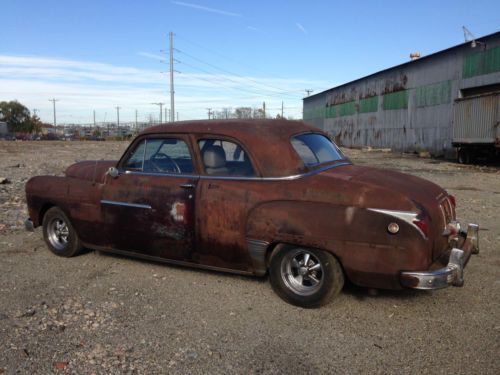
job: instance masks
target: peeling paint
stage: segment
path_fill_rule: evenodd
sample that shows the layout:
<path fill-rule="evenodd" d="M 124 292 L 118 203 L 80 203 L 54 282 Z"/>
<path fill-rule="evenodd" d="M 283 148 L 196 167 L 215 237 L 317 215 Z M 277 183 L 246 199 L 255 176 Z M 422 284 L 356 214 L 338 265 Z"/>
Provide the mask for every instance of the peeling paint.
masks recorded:
<path fill-rule="evenodd" d="M 180 222 L 184 221 L 186 211 L 186 207 L 184 203 L 180 202 L 175 202 L 172 206 L 170 213 L 172 217 L 175 221 Z"/>

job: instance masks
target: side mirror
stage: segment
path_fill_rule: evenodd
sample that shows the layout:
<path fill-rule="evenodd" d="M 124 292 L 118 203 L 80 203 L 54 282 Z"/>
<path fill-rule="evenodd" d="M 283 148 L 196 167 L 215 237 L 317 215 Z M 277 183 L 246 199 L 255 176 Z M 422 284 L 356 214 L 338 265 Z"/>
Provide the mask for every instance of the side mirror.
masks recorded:
<path fill-rule="evenodd" d="M 117 168 L 115 167 L 110 167 L 107 172 L 106 174 L 113 178 L 117 178 L 119 174 L 119 172 Z"/>

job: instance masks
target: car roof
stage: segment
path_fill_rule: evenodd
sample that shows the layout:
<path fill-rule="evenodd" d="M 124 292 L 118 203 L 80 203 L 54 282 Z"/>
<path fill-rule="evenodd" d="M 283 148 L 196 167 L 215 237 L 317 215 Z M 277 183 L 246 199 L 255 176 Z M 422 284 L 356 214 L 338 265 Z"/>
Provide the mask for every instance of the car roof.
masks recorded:
<path fill-rule="evenodd" d="M 204 120 L 188 121 L 157 125 L 144 130 L 140 135 L 153 134 L 175 134 L 184 133 L 199 136 L 219 136 L 232 138 L 240 142 L 253 159 L 265 177 L 276 177 L 292 175 L 304 172 L 308 169 L 292 147 L 289 140 L 293 135 L 312 132 L 327 135 L 320 130 L 301 121 L 280 119 L 273 120 L 269 119 L 229 119 L 227 120 Z"/>

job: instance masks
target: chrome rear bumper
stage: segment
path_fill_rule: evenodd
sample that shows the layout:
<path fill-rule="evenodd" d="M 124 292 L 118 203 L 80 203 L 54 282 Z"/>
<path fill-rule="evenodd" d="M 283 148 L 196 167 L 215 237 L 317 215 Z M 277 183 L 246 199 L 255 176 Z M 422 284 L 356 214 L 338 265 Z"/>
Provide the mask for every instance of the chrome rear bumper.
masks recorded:
<path fill-rule="evenodd" d="M 464 282 L 463 273 L 464 268 L 472 254 L 479 254 L 479 226 L 476 224 L 469 224 L 466 231 L 460 231 L 459 235 L 465 239 L 461 248 L 452 248 L 449 258 L 447 266 L 439 269 L 428 271 L 406 271 L 401 273 L 400 281 L 403 286 L 416 289 L 422 289 L 427 290 L 444 288 L 450 286 L 463 286 Z"/>

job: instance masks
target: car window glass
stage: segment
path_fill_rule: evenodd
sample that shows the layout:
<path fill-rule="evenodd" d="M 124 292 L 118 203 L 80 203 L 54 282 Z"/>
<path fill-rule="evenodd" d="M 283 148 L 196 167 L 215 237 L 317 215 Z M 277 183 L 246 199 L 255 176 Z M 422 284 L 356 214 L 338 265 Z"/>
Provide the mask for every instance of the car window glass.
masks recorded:
<path fill-rule="evenodd" d="M 203 163 L 205 168 L 205 172 L 209 175 L 228 176 L 254 176 L 254 169 L 248 156 L 240 145 L 236 143 L 224 140 L 216 139 L 205 139 L 198 142 Z"/>
<path fill-rule="evenodd" d="M 142 140 L 137 146 L 131 153 L 129 157 L 123 164 L 123 168 L 127 170 L 140 171 L 142 171 L 143 167 L 144 150 L 145 146 L 145 140 Z"/>
<path fill-rule="evenodd" d="M 150 173 L 188 174 L 193 173 L 193 169 L 192 158 L 187 144 L 183 140 L 175 138 L 154 138 L 143 141 L 132 154 L 130 158 L 124 163 L 124 168 L 130 170 L 137 170 Z"/>
<path fill-rule="evenodd" d="M 309 166 L 313 166 L 324 163 L 345 159 L 345 157 L 335 144 L 326 137 L 320 134 L 303 134 L 292 138 L 291 141 L 292 145 L 301 158 L 305 165 Z"/>

